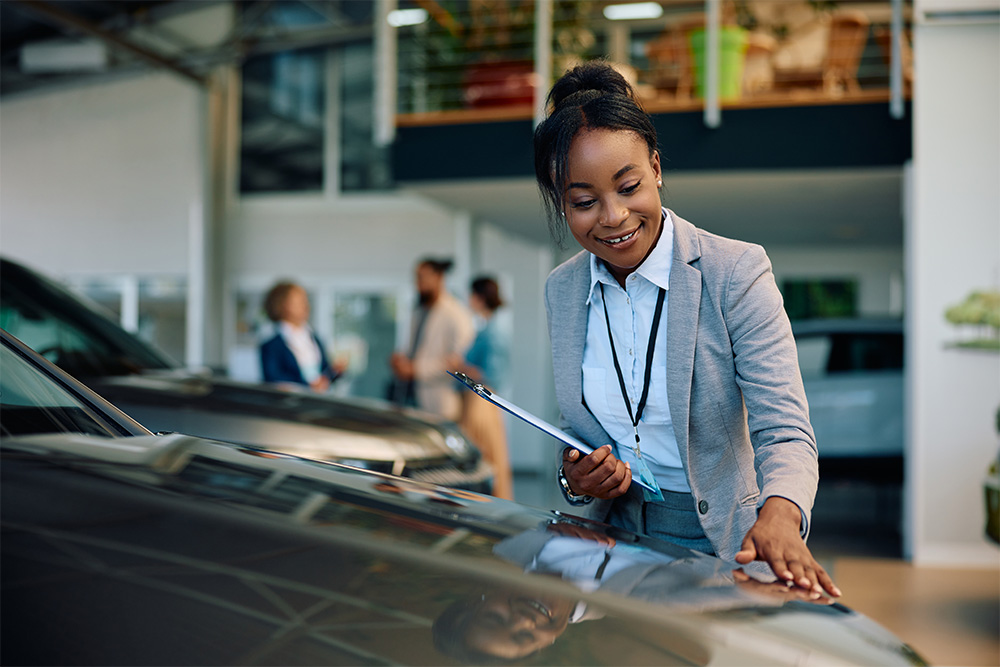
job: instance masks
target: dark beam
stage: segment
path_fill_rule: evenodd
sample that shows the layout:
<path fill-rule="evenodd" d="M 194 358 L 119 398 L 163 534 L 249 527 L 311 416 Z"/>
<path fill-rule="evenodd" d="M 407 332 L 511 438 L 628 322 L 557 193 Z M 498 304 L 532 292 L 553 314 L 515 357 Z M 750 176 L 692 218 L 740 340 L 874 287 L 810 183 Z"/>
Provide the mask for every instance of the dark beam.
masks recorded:
<path fill-rule="evenodd" d="M 62 26 L 68 27 L 99 39 L 114 47 L 121 49 L 156 67 L 169 70 L 202 86 L 207 86 L 207 81 L 204 77 L 153 51 L 133 43 L 106 29 L 92 23 L 51 3 L 40 0 L 13 0 L 20 6 Z"/>

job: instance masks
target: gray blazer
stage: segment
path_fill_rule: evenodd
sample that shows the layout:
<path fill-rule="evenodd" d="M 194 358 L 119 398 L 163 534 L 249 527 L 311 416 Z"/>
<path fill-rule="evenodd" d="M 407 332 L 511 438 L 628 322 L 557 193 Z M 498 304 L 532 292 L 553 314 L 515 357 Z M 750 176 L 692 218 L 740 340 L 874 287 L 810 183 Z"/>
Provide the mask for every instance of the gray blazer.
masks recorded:
<path fill-rule="evenodd" d="M 780 496 L 795 502 L 803 512 L 805 538 L 818 480 L 817 450 L 801 379 L 794 339 L 766 254 L 761 246 L 723 238 L 700 229 L 671 213 L 674 224 L 674 244 L 667 310 L 667 383 L 668 401 L 682 463 L 697 506 L 702 527 L 719 557 L 732 561 L 767 497 Z M 582 361 L 587 330 L 590 279 L 589 254 L 584 250 L 551 272 L 545 290 L 557 401 L 561 411 L 561 425 L 595 448 L 613 442 L 582 402 Z M 641 496 L 634 485 L 628 494 L 612 501 L 595 501 L 580 509 L 590 518 L 605 520 L 614 502 L 627 511 L 641 512 Z"/>

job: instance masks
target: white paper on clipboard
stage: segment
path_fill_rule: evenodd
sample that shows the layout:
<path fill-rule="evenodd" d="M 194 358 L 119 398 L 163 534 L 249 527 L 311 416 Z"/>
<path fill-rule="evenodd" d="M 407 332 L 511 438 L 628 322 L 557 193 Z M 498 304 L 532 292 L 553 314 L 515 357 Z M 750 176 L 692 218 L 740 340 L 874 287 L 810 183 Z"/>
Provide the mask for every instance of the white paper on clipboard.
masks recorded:
<path fill-rule="evenodd" d="M 447 371 L 453 377 L 479 396 L 547 434 L 587 455 L 595 451 L 592 447 L 569 435 L 555 426 L 524 410 L 487 389 L 481 384 L 476 382 L 463 373 Z M 655 490 L 634 475 L 631 480 L 637 484 L 652 491 Z"/>

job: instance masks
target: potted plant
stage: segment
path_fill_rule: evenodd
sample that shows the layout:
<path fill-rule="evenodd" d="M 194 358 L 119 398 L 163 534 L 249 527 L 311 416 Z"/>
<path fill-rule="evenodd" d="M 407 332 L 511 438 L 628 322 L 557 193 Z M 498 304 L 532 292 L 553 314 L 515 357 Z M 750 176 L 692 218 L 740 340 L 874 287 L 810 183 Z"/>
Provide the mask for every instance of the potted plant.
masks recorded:
<path fill-rule="evenodd" d="M 953 346 L 961 348 L 1000 351 L 1000 290 L 974 290 L 963 301 L 948 308 L 945 312 L 945 319 L 956 326 L 972 331 L 971 336 L 956 342 Z"/>

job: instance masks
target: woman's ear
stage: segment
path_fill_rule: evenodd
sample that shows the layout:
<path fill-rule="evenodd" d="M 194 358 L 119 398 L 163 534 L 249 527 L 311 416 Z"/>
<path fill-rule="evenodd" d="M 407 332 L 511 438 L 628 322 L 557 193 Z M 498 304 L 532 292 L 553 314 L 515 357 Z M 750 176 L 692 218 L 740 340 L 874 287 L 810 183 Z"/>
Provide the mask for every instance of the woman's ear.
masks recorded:
<path fill-rule="evenodd" d="M 658 188 L 662 186 L 662 176 L 659 152 L 658 151 L 654 151 L 651 157 L 651 165 L 656 181 Z"/>

